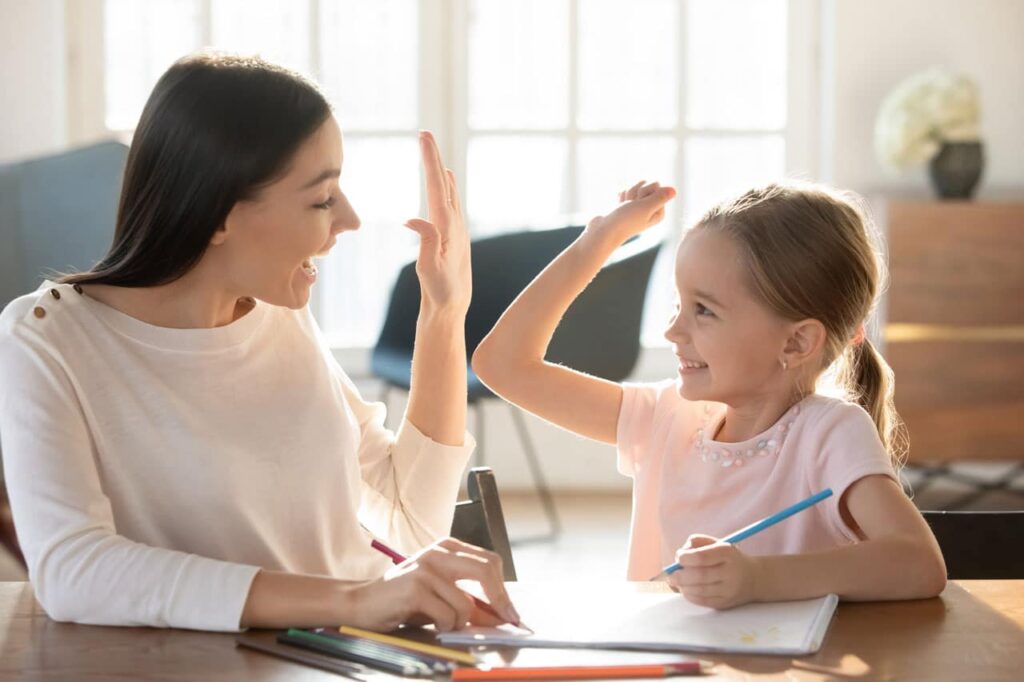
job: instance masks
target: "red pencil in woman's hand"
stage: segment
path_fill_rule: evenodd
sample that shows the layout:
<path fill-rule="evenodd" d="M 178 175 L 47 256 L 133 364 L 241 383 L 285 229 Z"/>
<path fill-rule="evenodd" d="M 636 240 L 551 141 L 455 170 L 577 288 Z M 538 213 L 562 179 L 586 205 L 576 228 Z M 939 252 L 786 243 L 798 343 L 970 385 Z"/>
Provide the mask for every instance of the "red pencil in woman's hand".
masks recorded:
<path fill-rule="evenodd" d="M 371 546 L 389 557 L 395 565 L 405 562 L 406 558 L 377 539 L 371 540 Z M 477 608 L 498 619 L 503 621 L 507 619 L 498 613 L 490 604 L 474 595 L 469 594 Z M 512 622 L 512 625 L 528 631 L 533 634 L 533 630 L 520 621 L 518 622 Z"/>

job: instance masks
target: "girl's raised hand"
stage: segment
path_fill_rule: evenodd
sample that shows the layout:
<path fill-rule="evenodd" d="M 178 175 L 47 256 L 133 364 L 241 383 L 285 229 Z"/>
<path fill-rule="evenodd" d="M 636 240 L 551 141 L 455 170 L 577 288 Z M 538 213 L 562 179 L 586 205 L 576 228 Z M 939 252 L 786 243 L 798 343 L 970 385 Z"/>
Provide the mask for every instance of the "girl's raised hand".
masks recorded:
<path fill-rule="evenodd" d="M 465 313 L 468 308 L 472 292 L 469 236 L 465 224 L 454 173 L 445 167 L 433 135 L 427 131 L 420 131 L 419 139 L 426 183 L 428 212 L 427 220 L 416 218 L 408 220 L 405 225 L 420 235 L 420 246 L 416 267 L 424 302 L 438 308 L 447 308 Z"/>
<path fill-rule="evenodd" d="M 682 568 L 669 576 L 669 584 L 675 590 L 683 593 L 687 600 L 696 604 L 716 609 L 727 609 L 756 600 L 756 588 L 759 565 L 756 557 L 744 553 L 734 545 L 710 536 L 694 534 L 690 536 L 683 547 L 676 552 L 676 560 Z"/>
<path fill-rule="evenodd" d="M 594 217 L 586 227 L 586 232 L 603 235 L 622 242 L 656 224 L 664 218 L 666 203 L 677 195 L 673 187 L 661 187 L 659 183 L 647 183 L 640 181 L 630 188 L 619 193 L 620 205 L 607 215 Z"/>

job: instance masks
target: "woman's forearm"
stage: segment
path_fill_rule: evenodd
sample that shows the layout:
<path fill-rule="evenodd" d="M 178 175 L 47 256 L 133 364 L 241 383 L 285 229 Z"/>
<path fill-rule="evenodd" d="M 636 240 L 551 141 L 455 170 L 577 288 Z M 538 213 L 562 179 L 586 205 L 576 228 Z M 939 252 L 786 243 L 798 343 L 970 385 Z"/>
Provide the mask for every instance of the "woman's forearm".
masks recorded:
<path fill-rule="evenodd" d="M 841 599 L 853 601 L 908 599 L 934 597 L 944 589 L 946 580 L 944 564 L 928 544 L 910 538 L 891 537 L 870 540 L 830 550 L 792 555 L 775 555 L 759 557 L 755 591 L 757 601 L 782 601 L 817 597 L 829 593 L 836 593 Z"/>
<path fill-rule="evenodd" d="M 406 417 L 419 431 L 436 442 L 447 445 L 462 445 L 466 428 L 467 382 L 465 331 L 465 311 L 461 309 L 435 308 L 424 298 L 419 314 L 413 356 L 410 394 Z"/>
<path fill-rule="evenodd" d="M 241 627 L 270 628 L 329 626 L 345 622 L 344 614 L 350 610 L 350 596 L 352 583 L 327 577 L 260 570 L 253 579 L 240 622 Z"/>

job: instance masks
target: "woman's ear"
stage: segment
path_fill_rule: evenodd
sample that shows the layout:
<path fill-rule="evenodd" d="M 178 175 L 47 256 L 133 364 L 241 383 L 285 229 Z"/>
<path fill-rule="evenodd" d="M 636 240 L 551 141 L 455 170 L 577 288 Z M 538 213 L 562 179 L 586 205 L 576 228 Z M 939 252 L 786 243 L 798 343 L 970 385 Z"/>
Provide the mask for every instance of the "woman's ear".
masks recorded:
<path fill-rule="evenodd" d="M 221 246 L 227 239 L 237 216 L 238 205 L 236 202 L 222 224 L 214 232 L 210 239 L 209 246 Z"/>
<path fill-rule="evenodd" d="M 786 341 L 780 363 L 786 368 L 798 367 L 819 356 L 824 346 L 827 334 L 823 324 L 815 319 L 807 319 L 792 324 L 789 336 Z"/>
<path fill-rule="evenodd" d="M 217 246 L 223 244 L 227 238 L 227 222 L 218 227 L 211 237 L 209 244 L 211 246 Z"/>

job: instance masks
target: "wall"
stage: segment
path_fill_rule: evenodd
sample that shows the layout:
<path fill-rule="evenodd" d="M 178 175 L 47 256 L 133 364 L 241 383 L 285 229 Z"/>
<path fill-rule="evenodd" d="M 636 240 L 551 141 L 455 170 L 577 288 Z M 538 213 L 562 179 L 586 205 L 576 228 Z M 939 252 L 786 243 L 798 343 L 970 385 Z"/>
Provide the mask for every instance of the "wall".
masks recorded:
<path fill-rule="evenodd" d="M 975 79 L 980 92 L 986 168 L 982 181 L 982 194 L 1006 190 L 1024 192 L 1024 2 L 1013 0 L 831 0 L 825 15 L 833 14 L 835 41 L 831 75 L 834 89 L 834 125 L 832 182 L 863 192 L 897 189 L 927 191 L 926 170 L 922 168 L 898 175 L 887 173 L 874 157 L 873 130 L 876 113 L 885 95 L 907 76 L 935 66 L 965 73 Z"/>
<path fill-rule="evenodd" d="M 67 146 L 66 65 L 66 49 L 63 0 L 0 0 L 0 77 L 0 91 L 2 98 L 2 112 L 0 120 L 0 163 L 59 150 Z"/>

